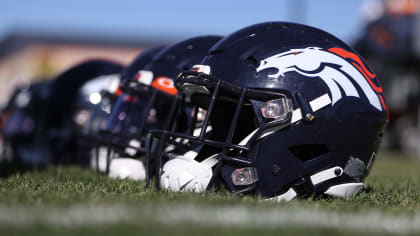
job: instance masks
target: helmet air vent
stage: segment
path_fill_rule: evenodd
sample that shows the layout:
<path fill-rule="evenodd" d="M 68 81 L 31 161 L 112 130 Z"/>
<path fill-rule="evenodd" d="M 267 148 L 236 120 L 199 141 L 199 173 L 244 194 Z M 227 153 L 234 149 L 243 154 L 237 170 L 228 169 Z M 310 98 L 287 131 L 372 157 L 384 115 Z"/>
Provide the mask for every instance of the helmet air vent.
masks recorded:
<path fill-rule="evenodd" d="M 289 147 L 289 151 L 293 153 L 295 157 L 303 162 L 309 161 L 318 157 L 326 154 L 330 152 L 328 148 L 323 144 L 304 144 L 302 145 L 301 145 Z"/>
<path fill-rule="evenodd" d="M 252 66 L 257 67 L 258 67 L 259 63 L 255 57 L 251 56 L 250 56 L 246 59 Z"/>

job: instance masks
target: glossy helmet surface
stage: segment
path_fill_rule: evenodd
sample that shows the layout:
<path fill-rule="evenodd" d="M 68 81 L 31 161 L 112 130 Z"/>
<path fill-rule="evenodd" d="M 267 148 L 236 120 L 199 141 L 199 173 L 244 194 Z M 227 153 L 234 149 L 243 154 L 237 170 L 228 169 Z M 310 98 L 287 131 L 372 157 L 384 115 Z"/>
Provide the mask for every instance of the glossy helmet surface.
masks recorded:
<path fill-rule="evenodd" d="M 51 85 L 51 90 L 49 96 L 49 104 L 48 125 L 51 135 L 56 138 L 51 138 L 50 144 L 55 150 L 56 156 L 61 159 L 60 162 L 76 162 L 85 165 L 89 164 L 90 156 L 89 149 L 94 148 L 93 143 L 87 142 L 84 144 L 78 141 L 90 141 L 82 138 L 80 129 L 86 125 L 78 122 L 78 116 L 81 111 L 86 111 L 90 115 L 97 107 L 89 101 L 89 96 L 81 91 L 85 89 L 87 85 L 94 85 L 88 93 L 99 92 L 104 86 L 97 86 L 99 81 L 107 82 L 111 78 L 120 73 L 124 67 L 120 64 L 112 61 L 101 59 L 92 59 L 80 63 L 65 71 L 55 78 Z"/>
<path fill-rule="evenodd" d="M 76 141 L 77 131 L 74 121 L 74 113 L 83 105 L 79 97 L 79 90 L 84 84 L 93 79 L 103 75 L 119 73 L 123 67 L 119 64 L 104 60 L 91 60 L 79 64 L 67 70 L 60 74 L 51 81 L 34 83 L 17 91 L 16 95 L 11 97 L 9 104 L 3 113 L 2 118 L 4 123 L 3 136 L 4 140 L 12 147 L 12 159 L 26 166 L 30 166 L 34 167 L 57 163 L 66 164 L 66 163 L 87 162 L 79 155 Z"/>
<path fill-rule="evenodd" d="M 145 139 L 147 132 L 151 129 L 161 129 L 167 126 L 171 106 L 175 99 L 177 94 L 177 90 L 173 85 L 173 78 L 184 70 L 188 70 L 195 62 L 204 56 L 212 45 L 218 41 L 221 37 L 215 36 L 204 36 L 193 38 L 168 46 L 157 52 L 147 64 L 139 63 L 133 64 L 133 68 L 128 68 L 131 72 L 129 77 L 119 85 L 122 92 L 122 94 L 115 104 L 107 123 L 104 133 L 102 145 L 106 145 L 106 150 L 102 147 L 104 151 L 98 150 L 98 157 L 106 155 L 105 168 L 101 167 L 101 161 L 98 161 L 98 169 L 104 169 L 111 177 L 130 178 L 141 180 L 145 180 L 145 171 L 142 161 L 137 161 L 145 156 Z M 136 169 L 132 166 L 137 166 Z"/>
<path fill-rule="evenodd" d="M 388 111 L 382 92 L 382 88 L 374 73 L 354 50 L 329 33 L 308 26 L 284 22 L 270 22 L 250 26 L 229 35 L 213 46 L 206 57 L 190 71 L 182 74 L 174 80 L 176 86 L 194 104 L 207 110 L 201 133 L 195 136 L 167 130 L 155 130 L 150 134 L 164 147 L 169 143 L 181 146 L 179 140 L 190 145 L 190 150 L 175 158 L 165 153 L 162 149 L 147 157 L 151 160 L 157 158 L 156 187 L 179 191 L 205 191 L 221 184 L 231 192 L 254 194 L 279 200 L 288 200 L 299 197 L 321 194 L 346 197 L 353 195 L 360 191 L 376 156 L 387 120 Z M 206 132 L 210 126 L 212 132 Z"/>
<path fill-rule="evenodd" d="M 108 166 L 107 157 L 108 153 L 111 154 L 111 145 L 114 152 L 121 153 L 125 153 L 125 146 L 131 140 L 125 136 L 125 132 L 129 131 L 131 127 L 137 128 L 139 124 L 138 120 L 129 118 L 121 120 L 117 116 L 121 113 L 130 110 L 130 114 L 140 114 L 144 108 L 142 103 L 137 103 L 137 100 L 131 101 L 127 95 L 122 89 L 127 82 L 136 80 L 138 74 L 152 59 L 155 54 L 162 50 L 164 46 L 156 46 L 143 51 L 125 68 L 120 72 L 118 80 L 114 81 L 110 84 L 109 88 L 101 92 L 101 101 L 98 105 L 98 110 L 92 118 L 90 127 L 95 127 L 89 131 L 92 136 L 94 136 L 96 141 L 96 147 L 92 154 L 91 167 L 98 172 L 105 172 Z M 118 125 L 119 132 L 115 132 Z M 136 117 L 136 115 L 131 116 Z"/>

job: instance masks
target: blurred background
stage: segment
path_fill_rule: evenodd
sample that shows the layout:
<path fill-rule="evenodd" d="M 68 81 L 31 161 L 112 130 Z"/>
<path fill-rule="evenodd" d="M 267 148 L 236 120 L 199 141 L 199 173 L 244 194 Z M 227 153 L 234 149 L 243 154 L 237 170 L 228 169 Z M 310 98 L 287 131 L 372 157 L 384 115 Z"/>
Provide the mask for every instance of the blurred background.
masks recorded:
<path fill-rule="evenodd" d="M 353 0 L 349 1 L 323 0 L 224 1 L 220 0 L 204 1 L 160 1 L 103 1 L 97 0 L 83 1 L 79 0 L 67 1 L 44 0 L 40 1 L 2 0 L 0 10 L 0 104 L 4 104 L 15 87 L 35 81 L 48 79 L 67 68 L 89 58 L 104 58 L 127 64 L 140 52 L 145 48 L 160 44 L 173 42 L 197 35 L 212 34 L 225 35 L 245 26 L 266 21 L 288 21 L 306 24 L 317 27 L 333 34 L 354 47 L 366 59 L 383 83 L 385 94 L 391 110 L 391 120 L 383 147 L 390 149 L 402 150 L 420 159 L 420 117 L 419 113 L 420 77 L 419 57 L 420 53 L 420 18 L 417 14 L 420 6 L 420 0 Z"/>

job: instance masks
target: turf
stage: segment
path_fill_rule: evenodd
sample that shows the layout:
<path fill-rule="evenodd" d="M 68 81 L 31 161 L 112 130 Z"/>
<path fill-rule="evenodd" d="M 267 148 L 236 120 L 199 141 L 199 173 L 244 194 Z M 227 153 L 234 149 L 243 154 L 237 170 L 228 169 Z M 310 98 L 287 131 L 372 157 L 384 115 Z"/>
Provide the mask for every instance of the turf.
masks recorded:
<path fill-rule="evenodd" d="M 402 234 L 419 234 L 420 229 L 417 225 L 420 219 L 420 162 L 397 153 L 381 153 L 378 158 L 370 175 L 366 180 L 367 186 L 366 190 L 352 199 L 317 199 L 297 200 L 287 203 L 268 202 L 258 198 L 231 195 L 227 193 L 185 194 L 173 193 L 146 188 L 144 183 L 125 180 L 112 180 L 88 170 L 75 167 L 52 167 L 47 169 L 14 174 L 6 178 L 0 178 L 0 235 L 21 235 L 30 233 L 32 235 L 128 235 L 137 234 L 160 235 L 267 235 L 271 234 L 294 235 L 302 234 L 321 235 L 354 235 L 355 233 L 367 235 Z"/>

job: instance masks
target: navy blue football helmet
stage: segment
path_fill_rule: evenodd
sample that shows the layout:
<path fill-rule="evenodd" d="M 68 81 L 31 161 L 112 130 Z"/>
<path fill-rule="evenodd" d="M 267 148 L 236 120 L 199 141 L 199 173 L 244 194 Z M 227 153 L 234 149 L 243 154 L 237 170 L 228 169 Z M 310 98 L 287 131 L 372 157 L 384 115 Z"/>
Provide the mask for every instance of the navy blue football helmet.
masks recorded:
<path fill-rule="evenodd" d="M 80 97 L 79 91 L 85 84 L 94 79 L 103 76 L 118 73 L 122 70 L 123 66 L 117 63 L 104 60 L 91 60 L 79 64 L 63 72 L 51 81 L 35 83 L 17 90 L 2 113 L 2 136 L 4 141 L 11 152 L 11 160 L 28 167 L 39 167 L 59 163 L 61 164 L 72 163 L 88 164 L 87 155 L 81 155 L 80 150 L 77 145 L 77 123 L 75 125 L 74 114 L 83 107 L 86 108 L 86 103 Z"/>
<path fill-rule="evenodd" d="M 152 59 L 142 60 L 147 63 L 135 63 L 127 69 L 130 72 L 124 73 L 129 76 L 121 82 L 120 87 L 122 93 L 116 102 L 112 110 L 106 126 L 102 131 L 101 138 L 101 147 L 97 149 L 97 169 L 105 171 L 110 177 L 125 178 L 129 178 L 139 180 L 145 180 L 145 169 L 142 161 L 145 156 L 145 145 L 147 132 L 152 129 L 160 129 L 167 128 L 169 114 L 173 103 L 177 95 L 177 91 L 173 84 L 173 78 L 177 76 L 182 71 L 190 69 L 195 62 L 205 56 L 212 45 L 222 38 L 215 36 L 203 36 L 190 39 L 168 46 L 156 53 Z M 144 57 L 140 54 L 139 60 Z M 178 126 L 181 130 L 181 121 Z M 184 123 L 183 128 L 188 127 Z"/>
<path fill-rule="evenodd" d="M 162 148 L 149 154 L 147 161 L 155 160 L 155 165 L 150 164 L 149 173 L 156 173 L 156 187 L 176 191 L 205 191 L 222 185 L 232 193 L 254 194 L 268 198 L 283 200 L 322 194 L 345 197 L 358 193 L 363 187 L 363 182 L 374 162 L 387 120 L 388 111 L 379 81 L 365 62 L 355 51 L 340 40 L 328 33 L 308 26 L 284 22 L 270 22 L 250 26 L 228 35 L 213 46 L 199 64 L 194 66 L 190 71 L 181 73 L 175 80 L 175 86 L 186 96 L 183 100 L 207 111 L 200 132 L 194 135 L 169 130 L 152 130 L 149 137 L 150 150 L 156 145 Z M 164 151 L 170 145 L 184 147 L 187 151 L 181 155 L 175 155 Z"/>
<path fill-rule="evenodd" d="M 121 72 L 117 81 L 113 81 L 110 85 L 108 89 L 101 92 L 101 102 L 98 107 L 98 110 L 92 118 L 89 127 L 90 127 L 89 131 L 92 137 L 95 137 L 96 142 L 91 165 L 98 172 L 104 172 L 106 169 L 106 163 L 107 153 L 111 154 L 110 150 L 112 145 L 114 153 L 125 152 L 125 146 L 131 140 L 124 136 L 126 132 L 137 128 L 140 118 L 142 118 L 137 116 L 142 113 L 144 107 L 140 106 L 144 104 L 137 103 L 137 100 L 130 100 L 126 93 L 123 92 L 124 84 L 129 83 L 126 81 L 136 81 L 139 71 L 143 69 L 152 59 L 155 54 L 162 50 L 164 46 L 156 46 L 143 51 L 125 68 Z M 129 119 L 123 119 L 121 121 L 117 115 L 122 112 L 126 112 L 127 109 L 131 110 Z M 114 132 L 118 124 L 121 131 L 117 136 Z"/>
<path fill-rule="evenodd" d="M 101 84 L 97 83 L 93 80 L 83 87 L 88 87 L 86 92 L 82 91 L 86 88 L 82 88 L 81 97 L 88 95 L 90 102 L 97 104 L 94 107 L 87 123 L 84 127 L 84 131 L 85 135 L 95 142 L 95 146 L 106 140 L 104 136 L 102 140 L 103 135 L 107 135 L 106 125 L 113 106 L 118 100 L 123 93 L 120 87 L 120 83 L 135 77 L 139 69 L 144 67 L 148 63 L 149 63 L 154 55 L 164 47 L 162 46 L 155 46 L 157 47 L 150 48 L 143 51 L 132 61 L 130 65 L 126 67 L 119 73 L 111 77 L 107 75 L 108 80 L 100 79 L 105 76 L 98 78 Z M 99 88 L 101 88 L 99 92 L 93 92 Z M 103 84 L 104 81 L 108 84 Z"/>

